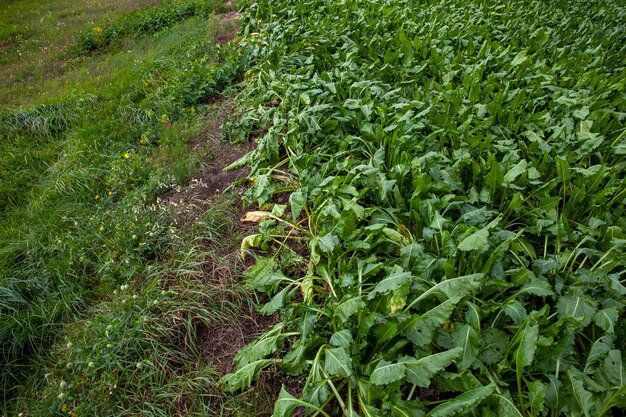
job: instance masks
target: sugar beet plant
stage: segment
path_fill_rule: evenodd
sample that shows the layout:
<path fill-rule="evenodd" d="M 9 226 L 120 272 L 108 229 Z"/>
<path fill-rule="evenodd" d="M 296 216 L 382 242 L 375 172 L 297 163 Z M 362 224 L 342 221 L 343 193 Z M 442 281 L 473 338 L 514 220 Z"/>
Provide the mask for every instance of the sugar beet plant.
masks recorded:
<path fill-rule="evenodd" d="M 282 314 L 282 322 L 235 357 L 236 371 L 222 378 L 224 390 L 246 389 L 264 368 L 274 365 L 307 380 L 302 392 L 282 391 L 275 405 L 274 416 L 289 416 L 300 406 L 310 415 L 385 416 L 617 416 L 626 406 L 625 340 L 626 202 L 625 66 L 626 10 L 621 2 L 464 1 L 368 0 L 258 0 L 247 7 L 242 47 L 253 53 L 258 62 L 246 75 L 242 117 L 229 127 L 235 136 L 264 131 L 256 150 L 238 162 L 252 166 L 249 196 L 263 211 L 249 214 L 249 220 L 262 220 L 257 233 L 243 240 L 243 249 L 254 249 L 257 259 L 246 275 L 250 287 L 271 297 L 261 312 Z M 288 205 L 273 204 L 275 194 L 289 192 Z"/>

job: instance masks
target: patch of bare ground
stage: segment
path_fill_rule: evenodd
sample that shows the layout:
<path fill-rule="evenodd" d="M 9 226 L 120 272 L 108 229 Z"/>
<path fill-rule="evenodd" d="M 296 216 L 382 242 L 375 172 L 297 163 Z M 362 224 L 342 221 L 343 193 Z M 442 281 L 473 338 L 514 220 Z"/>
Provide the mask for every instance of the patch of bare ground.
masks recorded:
<path fill-rule="evenodd" d="M 239 304 L 242 312 L 236 317 L 225 315 L 223 319 L 210 324 L 198 323 L 195 327 L 195 336 L 207 363 L 214 367 L 220 376 L 234 371 L 233 360 L 238 351 L 277 323 L 280 318 L 276 315 L 268 317 L 257 312 L 251 300 L 241 298 L 242 272 L 253 262 L 250 256 L 245 261 L 241 258 L 237 237 L 249 233 L 257 226 L 239 222 L 244 210 L 239 196 L 245 188 L 241 185 L 228 194 L 236 196 L 235 201 L 229 200 L 223 212 L 230 219 L 223 219 L 225 223 L 233 225 L 218 238 L 220 242 L 200 242 L 210 247 L 202 268 L 202 276 L 196 278 L 206 286 L 213 300 L 216 296 L 225 304 Z M 191 228 L 212 206 L 225 204 L 224 190 L 247 176 L 247 168 L 224 172 L 226 167 L 253 149 L 255 143 L 232 144 L 227 141 L 221 127 L 230 117 L 235 117 L 233 99 L 218 98 L 212 101 L 211 113 L 206 115 L 204 128 L 190 145 L 196 152 L 212 156 L 201 165 L 198 175 L 185 185 L 168 191 L 161 199 L 161 204 L 169 206 L 180 228 Z M 269 416 L 273 411 L 273 406 L 283 385 L 291 393 L 297 396 L 301 394 L 305 381 L 304 377 L 293 377 L 282 374 L 277 367 L 263 372 L 253 388 L 244 394 L 244 402 L 254 407 L 256 417 Z M 233 39 L 237 31 L 237 24 L 240 14 L 236 12 L 228 12 L 218 16 L 222 28 L 214 39 L 218 43 L 227 43 Z M 220 395 L 215 395 L 216 406 L 221 407 L 226 399 L 219 400 Z M 302 411 L 296 411 L 296 416 L 304 415 Z"/>
<path fill-rule="evenodd" d="M 217 34 L 214 39 L 215 42 L 222 45 L 227 43 L 234 39 L 238 30 L 238 26 L 237 21 L 241 18 L 242 14 L 238 12 L 234 11 L 230 11 L 219 15 L 219 19 L 221 24 L 221 30 Z"/>
<path fill-rule="evenodd" d="M 24 36 L 22 35 L 16 35 L 8 39 L 1 41 L 0 42 L 0 52 L 1 52 L 6 48 L 15 46 L 19 44 L 19 40 Z"/>
<path fill-rule="evenodd" d="M 224 137 L 221 126 L 232 113 L 234 104 L 232 99 L 217 101 L 216 112 L 205 117 L 206 126 L 191 145 L 197 152 L 211 155 L 211 160 L 202 163 L 199 174 L 185 185 L 166 192 L 161 199 L 161 204 L 171 207 L 179 225 L 184 226 L 198 220 L 199 216 L 219 200 L 224 190 L 237 181 L 246 177 L 246 168 L 230 171 L 224 171 L 224 168 L 253 149 L 254 143 L 234 144 L 228 143 Z"/>
<path fill-rule="evenodd" d="M 199 214 L 205 211 L 207 207 L 213 204 L 220 193 L 237 181 L 246 177 L 246 168 L 224 172 L 224 168 L 255 148 L 253 143 L 233 144 L 228 142 L 225 137 L 222 128 L 223 123 L 233 116 L 234 99 L 218 97 L 212 100 L 213 110 L 204 117 L 205 126 L 201 133 L 191 144 L 192 148 L 196 151 L 211 155 L 211 159 L 202 164 L 199 174 L 189 182 L 186 186 L 171 190 L 164 195 L 161 200 L 164 204 L 175 207 L 179 223 L 184 224 L 197 219 Z M 234 1 L 226 1 L 226 5 L 230 11 L 217 15 L 221 25 L 214 39 L 216 43 L 224 44 L 234 39 L 238 29 L 237 20 L 241 17 L 241 13 L 231 10 L 234 6 Z"/>
<path fill-rule="evenodd" d="M 258 417 L 264 416 L 263 417 L 272 415 L 274 402 L 278 399 L 278 396 L 283 386 L 288 392 L 296 397 L 300 397 L 304 388 L 306 381 L 305 376 L 291 376 L 281 373 L 279 369 L 275 368 L 268 372 L 262 373 L 257 384 L 259 386 L 264 390 L 263 394 L 270 400 L 270 404 L 272 407 L 258 415 Z M 293 411 L 293 417 L 301 417 L 305 416 L 305 410 L 301 407 L 300 407 Z"/>
<path fill-rule="evenodd" d="M 238 350 L 255 339 L 277 322 L 277 318 L 264 316 L 254 311 L 249 311 L 247 315 L 243 315 L 237 318 L 238 325 L 234 326 L 230 321 L 225 321 L 208 328 L 203 329 L 198 336 L 201 342 L 205 356 L 214 366 L 221 375 L 234 371 L 233 360 Z"/>

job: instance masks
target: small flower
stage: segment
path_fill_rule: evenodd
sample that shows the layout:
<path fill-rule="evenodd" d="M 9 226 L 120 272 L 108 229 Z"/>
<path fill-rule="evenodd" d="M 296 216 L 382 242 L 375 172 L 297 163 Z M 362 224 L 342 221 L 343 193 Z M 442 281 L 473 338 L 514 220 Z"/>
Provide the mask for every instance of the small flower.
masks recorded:
<path fill-rule="evenodd" d="M 101 232 L 105 230 L 104 226 L 100 226 L 99 229 L 100 233 Z"/>
<path fill-rule="evenodd" d="M 124 152 L 124 158 L 127 159 L 130 157 L 130 154 L 126 152 L 125 154 Z"/>
<path fill-rule="evenodd" d="M 89 368 L 94 368 L 95 366 L 94 362 L 89 362 L 88 365 Z"/>
<path fill-rule="evenodd" d="M 102 28 L 100 27 L 95 27 L 94 26 L 93 31 L 97 33 L 101 33 L 102 32 Z"/>
<path fill-rule="evenodd" d="M 95 198 L 96 200 L 100 199 L 100 195 L 96 195 Z"/>

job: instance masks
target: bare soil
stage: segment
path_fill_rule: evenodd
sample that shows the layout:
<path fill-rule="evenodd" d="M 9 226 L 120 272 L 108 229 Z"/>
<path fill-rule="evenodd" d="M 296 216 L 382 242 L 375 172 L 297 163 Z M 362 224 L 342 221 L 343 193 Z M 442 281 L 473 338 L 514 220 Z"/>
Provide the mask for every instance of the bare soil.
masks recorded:
<path fill-rule="evenodd" d="M 215 42 L 222 45 L 227 43 L 234 39 L 236 35 L 239 28 L 237 22 L 241 18 L 242 14 L 236 11 L 232 11 L 220 15 L 220 19 L 222 26 L 222 30 L 220 30 L 214 39 Z"/>
<path fill-rule="evenodd" d="M 168 191 L 161 199 L 163 203 L 171 205 L 180 227 L 189 227 L 212 205 L 224 203 L 224 191 L 234 183 L 246 177 L 249 171 L 245 168 L 226 172 L 224 168 L 254 149 L 255 143 L 233 144 L 228 142 L 221 127 L 230 117 L 236 117 L 233 99 L 216 98 L 213 102 L 215 110 L 205 117 L 205 128 L 189 146 L 201 153 L 208 154 L 212 157 L 203 163 L 197 176 L 185 186 Z M 278 322 L 278 315 L 267 317 L 258 313 L 253 304 L 242 306 L 242 314 L 237 317 L 228 317 L 210 326 L 200 324 L 196 331 L 199 344 L 202 348 L 207 362 L 212 364 L 221 375 L 234 371 L 233 360 L 239 349 L 251 342 Z M 206 262 L 202 279 L 211 287 L 225 289 L 218 295 L 226 301 L 236 301 L 233 289 L 240 288 L 242 284 L 242 273 L 252 260 L 241 260 L 239 245 L 229 242 L 214 248 L 214 253 Z M 272 415 L 273 405 L 283 385 L 292 395 L 300 396 L 305 383 L 304 377 L 293 377 L 282 374 L 279 369 L 274 368 L 262 373 L 254 388 L 249 391 L 250 402 L 257 406 L 257 417 Z M 236 35 L 239 12 L 228 12 L 219 16 L 222 23 L 222 29 L 215 38 L 215 42 L 223 44 L 231 41 Z M 257 226 L 241 223 L 239 219 L 246 210 L 239 196 L 227 212 L 233 217 L 227 220 L 234 225 L 233 235 L 249 234 Z M 238 196 L 247 188 L 245 183 L 235 188 L 233 195 Z M 287 202 L 288 195 L 278 197 L 278 201 Z M 303 410 L 296 410 L 295 417 L 304 415 Z M 224 236 L 224 242 L 228 242 L 233 236 Z"/>
<path fill-rule="evenodd" d="M 232 113 L 234 104 L 232 99 L 217 101 L 219 107 L 216 114 L 209 115 L 205 118 L 206 126 L 191 146 L 199 152 L 211 155 L 211 160 L 203 162 L 197 176 L 190 181 L 185 186 L 172 189 L 165 193 L 161 199 L 162 204 L 172 207 L 179 225 L 184 226 L 194 221 L 220 198 L 225 190 L 235 182 L 246 177 L 248 172 L 247 167 L 225 172 L 224 168 L 240 158 L 254 148 L 254 143 L 232 144 L 226 141 L 221 126 Z M 238 200 L 235 205 L 242 206 Z M 239 217 L 239 210 L 235 215 Z M 240 192 L 244 189 L 240 187 Z"/>

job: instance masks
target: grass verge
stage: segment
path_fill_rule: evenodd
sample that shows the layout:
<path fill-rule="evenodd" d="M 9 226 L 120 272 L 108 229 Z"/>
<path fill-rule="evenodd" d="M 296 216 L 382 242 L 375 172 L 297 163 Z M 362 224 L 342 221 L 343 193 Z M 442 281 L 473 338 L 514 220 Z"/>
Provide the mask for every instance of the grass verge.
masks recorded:
<path fill-rule="evenodd" d="M 250 297 L 236 284 L 238 231 L 233 220 L 233 203 L 239 201 L 238 190 L 214 197 L 229 181 L 206 184 L 217 163 L 227 163 L 222 154 L 238 156 L 237 149 L 208 144 L 206 139 L 216 136 L 214 127 L 207 132 L 205 114 L 218 113 L 218 106 L 211 103 L 248 68 L 246 55 L 231 55 L 231 46 L 215 44 L 232 31 L 232 19 L 189 17 L 179 24 L 152 37 L 130 40 L 126 45 L 136 52 L 111 51 L 98 58 L 112 70 L 99 72 L 100 79 L 63 90 L 60 98 L 22 109 L 7 109 L 0 116 L 0 153 L 2 160 L 0 223 L 0 333 L 2 410 L 7 415 L 175 415 L 247 415 L 269 403 L 265 394 L 251 393 L 242 397 L 224 397 L 215 385 L 221 364 L 229 363 L 235 340 L 241 345 L 268 323 L 253 312 Z M 213 334 L 229 339 L 217 348 Z M 186 192 L 176 200 L 176 188 Z M 82 68 L 88 68 L 96 61 L 85 61 Z M 203 198 L 194 195 L 201 188 Z"/>

